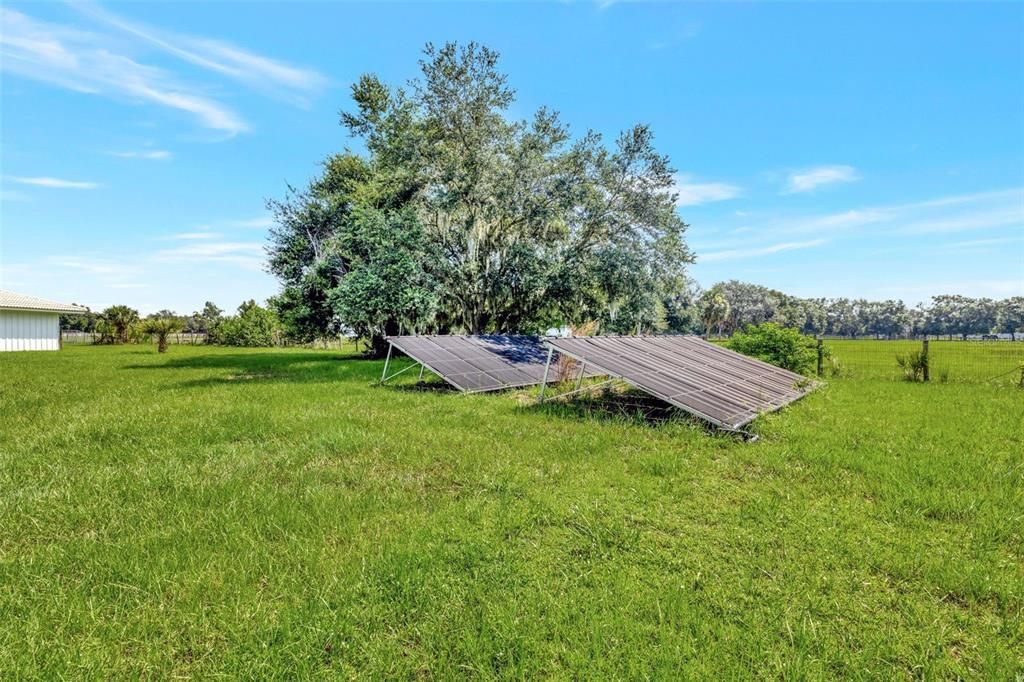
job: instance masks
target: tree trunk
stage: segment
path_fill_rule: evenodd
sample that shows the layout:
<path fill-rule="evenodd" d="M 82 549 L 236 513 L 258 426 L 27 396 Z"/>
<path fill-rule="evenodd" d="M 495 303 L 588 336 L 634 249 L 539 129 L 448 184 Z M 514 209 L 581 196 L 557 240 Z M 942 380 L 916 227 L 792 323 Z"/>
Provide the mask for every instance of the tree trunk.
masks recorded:
<path fill-rule="evenodd" d="M 158 352 L 163 353 L 167 352 L 168 348 L 168 341 L 166 335 L 158 335 Z"/>
<path fill-rule="evenodd" d="M 395 320 L 390 320 L 384 323 L 383 334 L 375 333 L 368 339 L 367 355 L 373 358 L 382 358 L 386 355 L 389 344 L 386 338 L 388 336 L 398 335 L 399 331 L 399 323 Z"/>
<path fill-rule="evenodd" d="M 367 345 L 366 354 L 373 358 L 381 358 L 385 356 L 387 349 L 389 345 L 384 335 L 373 335 L 369 340 Z"/>

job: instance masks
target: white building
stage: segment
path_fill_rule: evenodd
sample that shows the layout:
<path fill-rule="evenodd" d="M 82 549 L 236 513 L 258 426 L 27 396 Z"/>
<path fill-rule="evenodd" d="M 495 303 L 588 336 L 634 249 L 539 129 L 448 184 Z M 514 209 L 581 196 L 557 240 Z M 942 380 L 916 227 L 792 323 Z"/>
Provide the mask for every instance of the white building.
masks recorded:
<path fill-rule="evenodd" d="M 59 303 L 35 297 L 0 290 L 0 351 L 58 350 L 61 345 L 59 319 L 60 314 L 80 314 L 88 311 L 82 306 Z"/>

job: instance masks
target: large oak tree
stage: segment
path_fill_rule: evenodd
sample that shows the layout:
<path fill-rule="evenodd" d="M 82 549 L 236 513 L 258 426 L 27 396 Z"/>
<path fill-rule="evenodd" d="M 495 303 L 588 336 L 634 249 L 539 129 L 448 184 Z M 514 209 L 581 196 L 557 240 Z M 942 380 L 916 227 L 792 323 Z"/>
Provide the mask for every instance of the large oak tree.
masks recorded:
<path fill-rule="evenodd" d="M 526 122 L 508 115 L 515 98 L 492 50 L 472 43 L 425 48 L 420 77 L 405 87 L 391 87 L 372 74 L 363 76 L 352 88 L 355 109 L 342 113 L 342 124 L 365 144 L 365 156 L 345 153 L 328 159 L 321 177 L 272 206 L 278 221 L 270 243 L 270 268 L 285 285 L 276 305 L 288 325 L 300 335 L 315 335 L 340 325 L 374 337 L 398 331 L 530 332 L 556 324 L 598 320 L 607 331 L 654 327 L 661 314 L 661 302 L 686 290 L 685 266 L 694 260 L 684 241 L 686 226 L 676 212 L 673 173 L 667 158 L 655 152 L 651 130 L 641 124 L 621 134 L 610 148 L 592 131 L 575 140 L 555 112 L 541 108 Z"/>

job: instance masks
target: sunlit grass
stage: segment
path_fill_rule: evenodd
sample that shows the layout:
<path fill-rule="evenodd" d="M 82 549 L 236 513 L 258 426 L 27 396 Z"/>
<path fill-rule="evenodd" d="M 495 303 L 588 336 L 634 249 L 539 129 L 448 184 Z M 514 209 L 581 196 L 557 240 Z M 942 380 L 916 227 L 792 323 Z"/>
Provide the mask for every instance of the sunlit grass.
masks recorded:
<path fill-rule="evenodd" d="M 338 351 L 226 349 L 177 346 L 159 357 L 151 347 L 75 347 L 57 353 L 5 354 L 0 366 L 0 677 L 194 677 L 288 678 L 313 676 L 583 678 L 882 677 L 1011 679 L 1022 671 L 1024 588 L 1024 393 L 1007 384 L 913 384 L 862 379 L 834 380 L 793 407 L 754 423 L 762 439 L 750 445 L 681 419 L 654 426 L 569 405 L 534 406 L 528 392 L 475 396 L 374 385 L 383 365 Z"/>
<path fill-rule="evenodd" d="M 930 340 L 929 345 L 929 357 L 931 380 L 937 382 L 979 382 L 988 381 L 1012 385 L 1021 381 L 1021 365 L 1024 361 L 1024 342 L 984 341 Z M 899 379 L 903 373 L 896 361 L 898 355 L 922 350 L 922 342 L 918 340 L 826 340 L 825 345 L 849 375 L 855 378 Z"/>

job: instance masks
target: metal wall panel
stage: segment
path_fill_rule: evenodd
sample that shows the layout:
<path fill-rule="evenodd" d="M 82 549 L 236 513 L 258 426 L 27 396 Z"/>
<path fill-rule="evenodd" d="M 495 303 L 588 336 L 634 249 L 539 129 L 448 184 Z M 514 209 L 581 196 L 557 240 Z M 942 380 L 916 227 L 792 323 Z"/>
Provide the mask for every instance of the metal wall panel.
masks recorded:
<path fill-rule="evenodd" d="M 60 346 L 59 337 L 59 315 L 55 313 L 0 310 L 0 351 L 25 351 L 58 350 Z"/>

